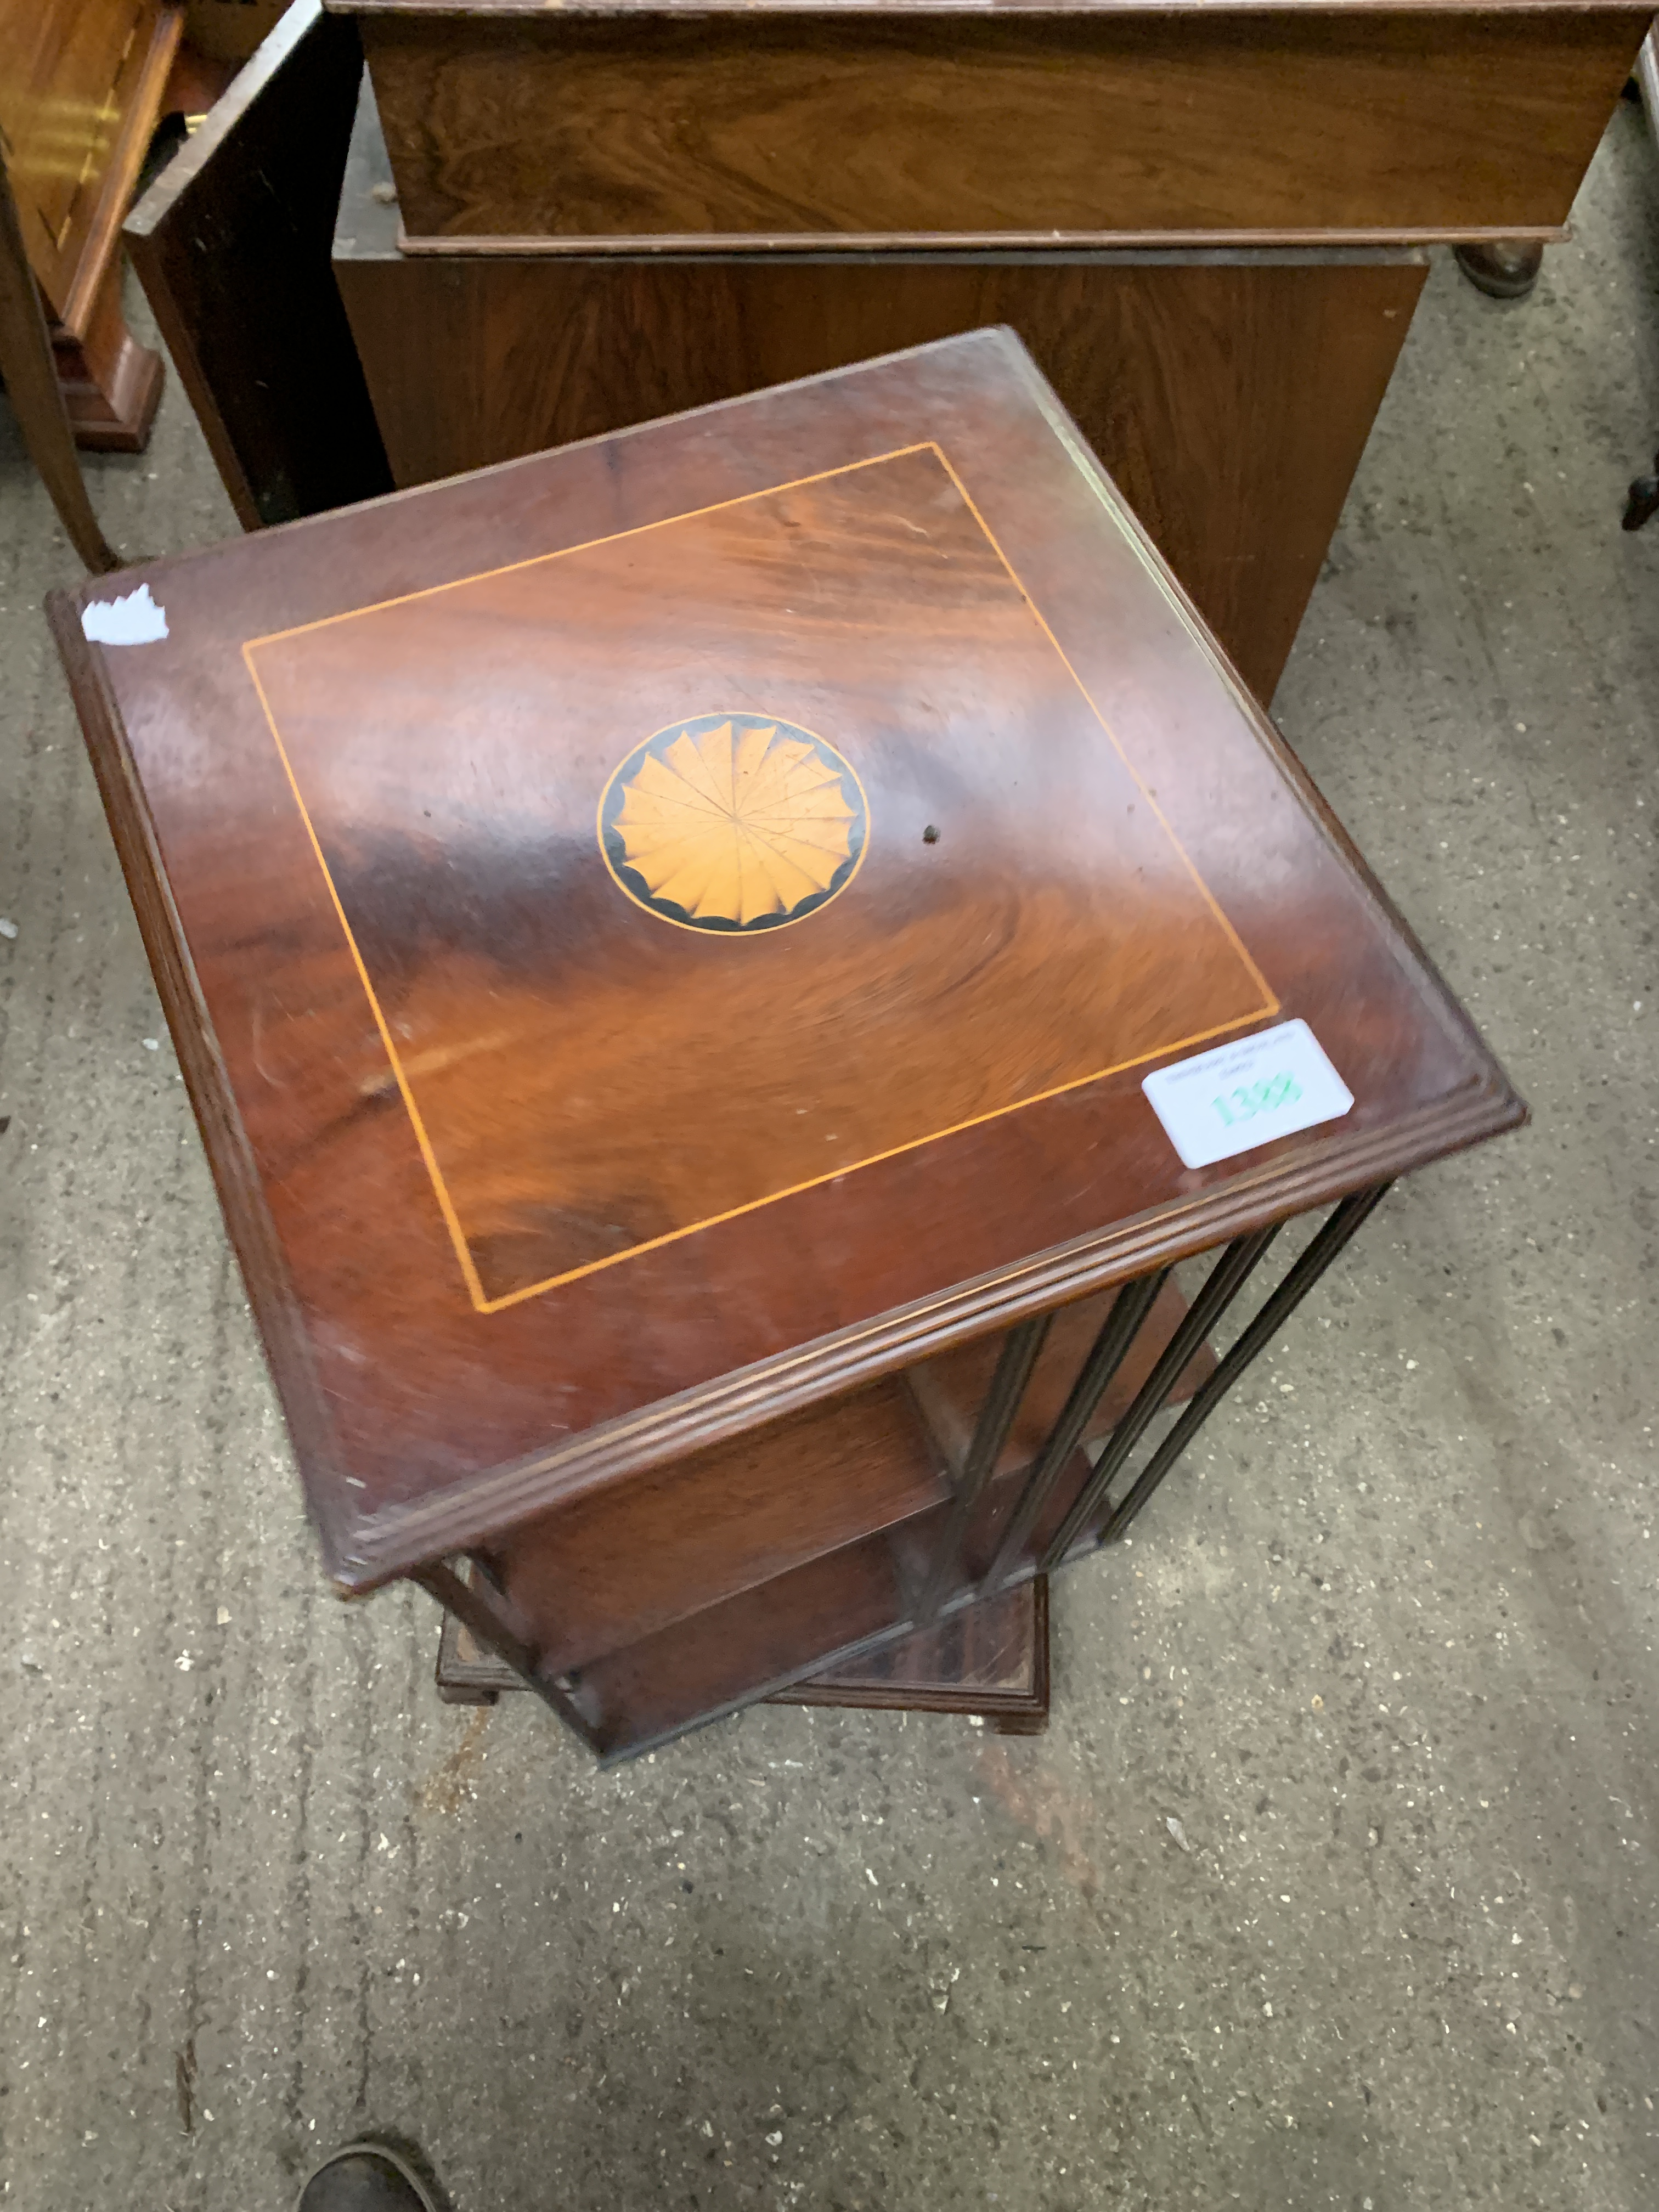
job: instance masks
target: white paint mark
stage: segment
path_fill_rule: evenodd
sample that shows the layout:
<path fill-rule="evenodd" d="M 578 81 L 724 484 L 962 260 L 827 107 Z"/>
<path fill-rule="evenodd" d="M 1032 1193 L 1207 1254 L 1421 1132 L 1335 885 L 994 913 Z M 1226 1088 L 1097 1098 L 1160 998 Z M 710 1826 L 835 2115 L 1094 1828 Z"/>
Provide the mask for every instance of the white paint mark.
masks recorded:
<path fill-rule="evenodd" d="M 82 609 L 82 621 L 83 634 L 88 641 L 111 645 L 127 645 L 161 641 L 169 635 L 164 610 L 153 600 L 147 583 L 125 597 L 107 602 L 93 602 Z"/>

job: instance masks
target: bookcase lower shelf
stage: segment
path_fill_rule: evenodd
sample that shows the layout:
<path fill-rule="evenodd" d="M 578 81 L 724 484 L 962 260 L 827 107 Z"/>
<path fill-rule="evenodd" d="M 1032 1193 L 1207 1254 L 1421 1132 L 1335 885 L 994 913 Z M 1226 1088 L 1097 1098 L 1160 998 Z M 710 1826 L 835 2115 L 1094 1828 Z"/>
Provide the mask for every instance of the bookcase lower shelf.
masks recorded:
<path fill-rule="evenodd" d="M 520 1684 L 538 1691 L 608 1763 L 647 1752 L 693 1728 L 759 1700 L 959 1711 L 1038 1728 L 1047 1710 L 1047 1576 L 1121 1540 L 1228 1390 L 1273 1338 L 1383 1195 L 1378 1184 L 1337 1202 L 1267 1291 L 1251 1282 L 1279 1226 L 1249 1231 L 1206 1256 L 1188 1302 L 1171 1264 L 949 1351 L 870 1385 L 544 1512 L 473 1553 L 434 1562 L 416 1577 L 453 1617 L 440 1655 L 439 1686 L 447 1697 L 469 1700 Z M 1218 1359 L 1208 1337 L 1243 1293 L 1249 1316 Z"/>
<path fill-rule="evenodd" d="M 1048 1726 L 1049 1698 L 1048 1577 L 1040 1576 L 951 1616 L 935 1626 L 854 1661 L 828 1668 L 771 1695 L 771 1703 L 960 1714 L 981 1717 L 1000 1734 L 1040 1734 Z M 517 1673 L 480 1644 L 453 1614 L 444 1614 L 435 1676 L 439 1695 L 447 1704 L 494 1705 L 501 1692 L 530 1686 Z"/>

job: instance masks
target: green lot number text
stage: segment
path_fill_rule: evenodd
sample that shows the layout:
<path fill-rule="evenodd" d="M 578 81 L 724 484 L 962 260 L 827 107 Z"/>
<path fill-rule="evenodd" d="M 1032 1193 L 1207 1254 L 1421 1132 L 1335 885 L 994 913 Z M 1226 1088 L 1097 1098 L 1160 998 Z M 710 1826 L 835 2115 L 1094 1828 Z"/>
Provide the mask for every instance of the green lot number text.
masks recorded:
<path fill-rule="evenodd" d="M 1225 1097 L 1216 1097 L 1212 1103 L 1224 1126 L 1231 1128 L 1302 1098 L 1302 1091 L 1292 1075 L 1285 1073 L 1233 1091 Z"/>

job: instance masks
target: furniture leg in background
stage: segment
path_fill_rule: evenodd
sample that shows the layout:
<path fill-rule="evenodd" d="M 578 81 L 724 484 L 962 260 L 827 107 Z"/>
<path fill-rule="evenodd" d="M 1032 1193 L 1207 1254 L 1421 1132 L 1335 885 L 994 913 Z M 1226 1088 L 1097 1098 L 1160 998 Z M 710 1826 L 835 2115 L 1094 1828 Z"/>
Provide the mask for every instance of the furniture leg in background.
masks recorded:
<path fill-rule="evenodd" d="M 100 574 L 119 566 L 119 557 L 110 546 L 94 511 L 82 479 L 35 280 L 27 257 L 9 177 L 0 161 L 0 369 L 26 447 L 46 485 L 73 547 L 89 569 Z"/>
<path fill-rule="evenodd" d="M 1638 56 L 1634 77 L 1655 148 L 1659 151 L 1659 28 L 1650 32 Z M 1629 532 L 1641 528 L 1659 509 L 1659 454 L 1656 454 L 1653 474 L 1638 478 L 1630 486 L 1622 527 Z"/>
<path fill-rule="evenodd" d="M 146 449 L 164 381 L 164 365 L 159 351 L 139 343 L 126 324 L 121 299 L 122 261 L 118 251 L 112 255 L 76 323 L 52 322 L 50 337 L 63 402 L 76 443 L 86 450 L 138 453 Z"/>

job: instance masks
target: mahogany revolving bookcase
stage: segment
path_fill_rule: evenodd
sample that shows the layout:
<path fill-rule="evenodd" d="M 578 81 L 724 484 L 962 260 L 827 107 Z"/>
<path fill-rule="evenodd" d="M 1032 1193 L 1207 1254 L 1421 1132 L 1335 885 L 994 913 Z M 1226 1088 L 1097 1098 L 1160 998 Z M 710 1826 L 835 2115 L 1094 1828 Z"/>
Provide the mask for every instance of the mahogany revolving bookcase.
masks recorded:
<path fill-rule="evenodd" d="M 345 1594 L 413 1577 L 466 1628 L 475 1663 L 491 1653 L 610 1760 L 776 1692 L 925 1704 L 928 1665 L 977 1710 L 998 1710 L 987 1650 L 1039 1625 L 1031 1583 L 1122 1534 L 1212 1410 L 1401 1173 L 1519 1123 L 1525 1109 L 1010 332 L 990 329 L 319 517 L 55 596 L 52 617 L 332 1579 Z M 1035 1656 L 1007 1710 L 1017 1723 L 1036 1705 Z"/>

